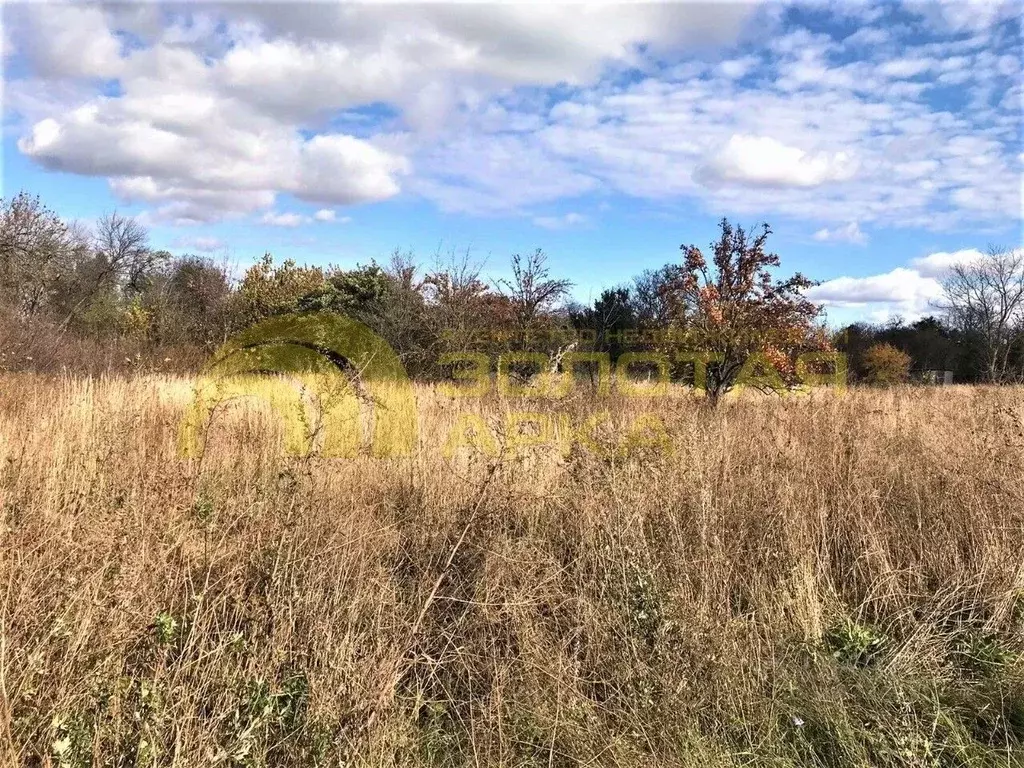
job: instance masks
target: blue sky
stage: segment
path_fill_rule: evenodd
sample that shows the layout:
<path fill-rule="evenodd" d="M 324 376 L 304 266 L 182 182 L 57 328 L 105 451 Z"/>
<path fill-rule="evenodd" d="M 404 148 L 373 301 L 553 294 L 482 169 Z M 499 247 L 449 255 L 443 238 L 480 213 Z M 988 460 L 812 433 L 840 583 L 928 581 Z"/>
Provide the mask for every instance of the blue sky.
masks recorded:
<path fill-rule="evenodd" d="M 994 244 L 1019 248 L 1022 238 L 1021 30 L 1018 5 L 996 1 L 898 3 L 682 3 L 581 7 L 555 3 L 427 4 L 230 3 L 70 5 L 12 4 L 4 7 L 3 194 L 29 189 L 65 216 L 89 221 L 114 208 L 144 217 L 156 246 L 228 258 L 241 269 L 265 252 L 310 263 L 349 265 L 385 259 L 395 247 L 412 251 L 429 267 L 436 253 L 469 250 L 495 278 L 504 274 L 510 253 L 545 248 L 553 270 L 574 280 L 580 300 L 677 257 L 680 243 L 708 243 L 722 215 L 746 224 L 769 221 L 784 267 L 824 282 L 811 293 L 827 305 L 831 323 L 926 315 L 948 266 Z"/>

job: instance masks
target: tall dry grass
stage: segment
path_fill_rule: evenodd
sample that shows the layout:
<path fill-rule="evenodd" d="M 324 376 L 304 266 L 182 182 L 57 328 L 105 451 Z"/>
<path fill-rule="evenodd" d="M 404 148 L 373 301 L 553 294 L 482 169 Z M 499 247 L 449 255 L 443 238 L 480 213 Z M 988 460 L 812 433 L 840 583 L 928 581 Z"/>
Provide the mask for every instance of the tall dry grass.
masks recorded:
<path fill-rule="evenodd" d="M 875 391 L 728 402 L 713 413 L 683 397 L 598 399 L 580 392 L 564 402 L 453 399 L 432 388 L 418 387 L 419 446 L 409 458 L 301 459 L 282 455 L 282 431 L 273 414 L 252 403 L 225 409 L 216 417 L 201 458 L 178 458 L 176 432 L 192 392 L 189 380 L 161 378 L 52 379 L 8 374 L 0 387 L 0 760 L 9 765 L 952 766 L 1018 766 L 1024 736 L 1024 391 L 966 388 Z M 508 420 L 519 410 L 557 412 L 547 445 L 528 445 L 532 425 Z M 493 437 L 454 449 L 448 435 L 475 413 Z M 660 416 L 671 452 L 630 427 L 646 411 Z M 604 410 L 576 442 L 566 433 Z"/>

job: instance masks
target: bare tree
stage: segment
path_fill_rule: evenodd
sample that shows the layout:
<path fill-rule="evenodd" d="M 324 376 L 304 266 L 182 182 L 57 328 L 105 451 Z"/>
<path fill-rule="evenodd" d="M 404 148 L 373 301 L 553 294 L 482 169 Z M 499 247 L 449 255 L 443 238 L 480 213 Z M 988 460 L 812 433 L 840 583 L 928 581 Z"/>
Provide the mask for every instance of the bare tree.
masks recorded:
<path fill-rule="evenodd" d="M 146 287 L 140 298 L 143 304 L 152 314 L 152 330 L 154 340 L 177 342 L 188 341 L 204 344 L 210 344 L 225 339 L 230 325 L 229 302 L 231 294 L 230 282 L 226 268 L 208 258 L 187 254 L 173 260 L 148 278 Z"/>
<path fill-rule="evenodd" d="M 434 330 L 446 352 L 466 352 L 488 331 L 488 319 L 487 315 L 489 291 L 487 284 L 481 277 L 482 264 L 473 261 L 469 250 L 459 255 L 452 249 L 445 258 L 439 253 L 435 254 L 435 269 L 422 281 L 425 295 L 433 310 L 431 315 L 437 325 Z"/>
<path fill-rule="evenodd" d="M 165 251 L 154 251 L 149 247 L 147 230 L 136 218 L 123 216 L 115 211 L 101 217 L 97 222 L 93 242 L 94 259 L 84 283 L 79 300 L 72 306 L 62 324 L 66 328 L 79 309 L 105 290 L 113 290 L 128 294 L 140 293 L 155 270 L 170 260 L 170 254 Z"/>
<path fill-rule="evenodd" d="M 168 257 L 164 251 L 153 251 L 148 245 L 148 232 L 135 218 L 123 216 L 115 211 L 102 217 L 97 221 L 95 251 L 100 264 L 100 281 L 115 281 L 121 289 L 128 293 L 138 292 L 144 285 L 145 278 Z"/>
<path fill-rule="evenodd" d="M 399 356 L 408 373 L 413 376 L 420 375 L 436 361 L 435 338 L 429 322 L 425 297 L 427 290 L 425 279 L 418 274 L 419 269 L 411 252 L 403 252 L 397 249 L 392 254 L 389 264 L 385 271 L 388 283 L 386 298 L 380 305 L 374 328 L 389 343 Z"/>
<path fill-rule="evenodd" d="M 985 377 L 992 383 L 1003 383 L 1020 376 L 1013 371 L 1014 349 L 1024 341 L 1024 249 L 1011 250 L 990 246 L 984 257 L 979 260 L 954 265 L 948 276 L 943 282 L 944 296 L 939 305 L 952 325 L 965 333 L 974 335 L 979 339 L 983 353 Z"/>
<path fill-rule="evenodd" d="M 82 228 L 65 224 L 58 215 L 41 204 L 38 198 L 22 192 L 5 203 L 0 203 L 0 290 L 8 302 L 14 305 L 23 317 L 31 318 L 47 307 L 59 284 L 74 268 L 75 259 L 87 246 Z"/>
<path fill-rule="evenodd" d="M 665 286 L 669 284 L 675 275 L 676 265 L 668 264 L 656 270 L 648 269 L 633 279 L 632 302 L 635 308 L 636 321 L 643 327 L 661 327 L 667 325 L 671 318 L 671 309 L 665 295 Z"/>
<path fill-rule="evenodd" d="M 507 295 L 514 309 L 519 330 L 525 334 L 542 314 L 551 310 L 567 296 L 573 284 L 567 280 L 551 278 L 549 270 L 546 265 L 546 256 L 540 248 L 525 258 L 518 254 L 512 256 L 513 280 L 498 280 L 497 284 Z"/>

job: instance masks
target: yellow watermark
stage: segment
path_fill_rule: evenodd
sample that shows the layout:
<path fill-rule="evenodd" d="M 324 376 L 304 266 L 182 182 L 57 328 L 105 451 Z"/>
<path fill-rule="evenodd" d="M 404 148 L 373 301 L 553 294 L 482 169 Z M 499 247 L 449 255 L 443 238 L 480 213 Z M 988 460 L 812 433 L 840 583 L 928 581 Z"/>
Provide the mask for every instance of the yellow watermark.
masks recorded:
<path fill-rule="evenodd" d="M 243 331 L 221 346 L 200 374 L 193 400 L 179 428 L 179 453 L 185 457 L 199 455 L 204 445 L 207 431 L 218 406 L 244 397 L 266 401 L 282 421 L 286 451 L 293 455 L 308 455 L 314 452 L 323 457 L 352 457 L 365 449 L 376 457 L 410 456 L 417 441 L 417 414 L 413 389 L 400 360 L 389 344 L 361 323 L 339 314 L 319 312 L 270 318 Z"/>
<path fill-rule="evenodd" d="M 581 373 L 591 371 L 590 379 L 598 396 L 614 392 L 631 397 L 665 397 L 687 391 L 704 391 L 707 387 L 709 367 L 722 362 L 722 356 L 703 352 L 624 352 L 613 362 L 608 352 L 571 351 L 560 360 L 561 372 L 550 372 L 550 359 L 542 353 L 512 352 L 501 354 L 494 360 L 486 354 L 477 352 L 447 353 L 439 359 L 440 366 L 450 366 L 452 381 L 442 384 L 444 393 L 456 397 L 482 397 L 493 390 L 507 396 L 558 399 L 566 396 L 583 380 Z M 846 356 L 837 352 L 808 352 L 797 356 L 794 370 L 796 383 L 791 385 L 768 358 L 759 354 L 751 355 L 740 368 L 731 389 L 751 388 L 778 392 L 801 391 L 814 387 L 829 386 L 837 390 L 844 389 L 848 380 Z M 682 388 L 673 386 L 671 373 L 682 366 L 692 366 L 692 384 Z M 531 375 L 515 377 L 511 375 L 512 366 L 530 369 Z"/>
<path fill-rule="evenodd" d="M 179 428 L 179 453 L 186 457 L 201 455 L 218 406 L 245 398 L 266 402 L 281 420 L 286 453 L 299 456 L 348 457 L 364 454 L 380 457 L 410 456 L 416 447 L 418 418 L 413 388 L 400 359 L 387 342 L 361 323 L 338 313 L 318 312 L 269 318 L 234 336 L 218 349 L 199 376 L 194 397 Z M 438 364 L 451 367 L 453 381 L 440 384 L 441 390 L 454 397 L 483 397 L 493 390 L 505 396 L 562 399 L 588 377 L 597 396 L 660 397 L 705 389 L 710 368 L 722 359 L 702 353 L 625 352 L 613 362 L 607 353 L 572 351 L 559 358 L 560 371 L 552 371 L 551 359 L 542 353 L 512 352 L 498 356 L 495 367 L 487 354 L 471 352 L 443 354 Z M 598 453 L 607 452 L 614 421 L 607 411 L 599 411 L 577 426 L 569 423 L 568 415 L 533 412 L 510 412 L 498 431 L 508 448 L 520 450 L 553 445 L 564 452 L 576 444 Z M 794 371 L 800 387 L 789 385 L 764 356 L 752 355 L 739 372 L 734 388 L 747 386 L 784 392 L 826 385 L 842 390 L 846 382 L 846 359 L 839 353 L 807 353 L 798 357 Z M 497 454 L 498 438 L 479 415 L 465 412 L 458 417 L 442 449 L 446 456 L 470 445 L 486 454 Z M 665 426 L 656 414 L 643 414 L 625 429 L 613 452 L 641 447 L 667 451 L 671 446 Z M 672 372 L 692 365 L 693 387 L 674 386 Z M 532 375 L 513 373 L 527 368 Z"/>

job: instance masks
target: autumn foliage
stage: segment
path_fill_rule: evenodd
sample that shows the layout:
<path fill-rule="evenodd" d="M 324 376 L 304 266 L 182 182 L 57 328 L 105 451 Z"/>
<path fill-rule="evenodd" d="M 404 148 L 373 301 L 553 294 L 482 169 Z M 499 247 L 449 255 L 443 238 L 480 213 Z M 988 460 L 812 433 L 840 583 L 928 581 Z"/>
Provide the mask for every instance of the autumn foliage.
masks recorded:
<path fill-rule="evenodd" d="M 683 348 L 704 355 L 707 361 L 706 390 L 710 402 L 716 403 L 721 396 L 736 386 L 745 373 L 759 374 L 758 382 L 785 386 L 796 378 L 796 355 L 802 352 L 829 350 L 828 339 L 816 324 L 821 308 L 803 296 L 803 292 L 815 283 L 798 273 L 783 280 L 776 279 L 771 272 L 781 264 L 778 255 L 766 250 L 765 246 L 772 229 L 765 223 L 755 237 L 724 219 L 720 223 L 721 237 L 711 245 L 710 262 L 701 249 L 693 245 L 681 245 L 684 258 L 663 288 L 672 323 Z"/>
<path fill-rule="evenodd" d="M 866 383 L 886 386 L 905 382 L 909 377 L 909 373 L 912 361 L 909 355 L 889 344 L 882 343 L 871 346 L 865 353 L 863 363 Z"/>

